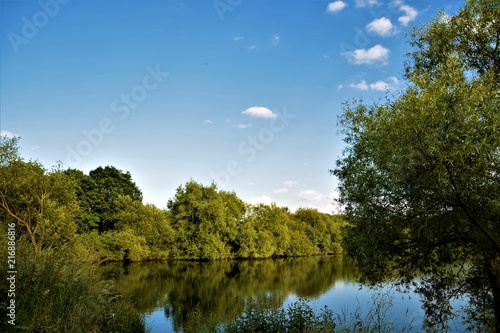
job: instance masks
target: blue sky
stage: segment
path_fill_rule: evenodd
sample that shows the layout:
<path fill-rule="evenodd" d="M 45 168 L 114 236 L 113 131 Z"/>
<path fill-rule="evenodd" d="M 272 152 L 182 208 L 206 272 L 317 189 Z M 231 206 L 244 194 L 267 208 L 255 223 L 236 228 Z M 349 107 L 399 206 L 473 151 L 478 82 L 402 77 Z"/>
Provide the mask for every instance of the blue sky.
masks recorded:
<path fill-rule="evenodd" d="M 47 168 L 60 161 L 67 167 L 77 168 L 87 172 L 99 166 L 112 165 L 131 174 L 144 195 L 144 201 L 164 208 L 178 186 L 191 179 L 204 184 L 217 183 L 220 189 L 233 190 L 244 200 L 251 203 L 272 201 L 290 208 L 313 207 L 325 212 L 335 210 L 331 203 L 336 191 L 336 179 L 328 173 L 344 146 L 336 124 L 344 102 L 358 97 L 370 102 L 404 89 L 403 71 L 404 53 L 410 51 L 405 34 L 412 26 L 427 22 L 441 9 L 448 14 L 455 14 L 465 1 L 357 0 L 332 1 L 308 0 L 188 0 L 184 1 L 154 0 L 143 1 L 41 0 L 41 1 L 0 1 L 0 85 L 0 126 L 3 136 L 21 136 L 20 144 L 24 158 L 40 160 Z"/>

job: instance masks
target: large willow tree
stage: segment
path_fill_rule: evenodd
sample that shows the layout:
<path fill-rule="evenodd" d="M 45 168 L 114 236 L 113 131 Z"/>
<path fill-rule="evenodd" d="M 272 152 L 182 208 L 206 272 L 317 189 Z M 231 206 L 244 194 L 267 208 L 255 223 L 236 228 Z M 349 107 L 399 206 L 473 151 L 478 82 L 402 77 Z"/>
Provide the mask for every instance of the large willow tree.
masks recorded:
<path fill-rule="evenodd" d="M 397 278 L 402 285 L 413 286 L 423 295 L 427 327 L 440 329 L 446 326 L 446 320 L 453 315 L 449 300 L 464 295 L 469 297 L 468 324 L 479 331 L 500 332 L 500 109 L 500 1 L 467 1 L 457 15 L 450 17 L 442 14 L 428 25 L 414 30 L 410 42 L 414 49 L 405 68 L 408 87 L 397 96 L 384 102 L 368 105 L 360 101 L 346 103 L 344 113 L 340 119 L 346 147 L 333 172 L 339 180 L 340 201 L 345 207 L 349 225 L 344 244 L 349 254 L 356 259 L 365 278 L 372 282 L 381 281 L 390 276 Z"/>

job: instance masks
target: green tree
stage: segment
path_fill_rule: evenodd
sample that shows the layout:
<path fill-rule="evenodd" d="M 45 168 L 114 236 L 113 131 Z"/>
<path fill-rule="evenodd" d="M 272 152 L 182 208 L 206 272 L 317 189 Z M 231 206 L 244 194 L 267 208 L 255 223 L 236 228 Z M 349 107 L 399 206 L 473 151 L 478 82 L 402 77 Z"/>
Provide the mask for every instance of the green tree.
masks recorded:
<path fill-rule="evenodd" d="M 344 113 L 340 120 L 347 146 L 332 173 L 339 178 L 340 202 L 345 206 L 348 225 L 344 243 L 348 253 L 355 257 L 365 277 L 372 281 L 379 281 L 394 273 L 403 285 L 414 284 L 416 275 L 422 277 L 416 289 L 422 293 L 427 316 L 426 325 L 446 326 L 446 319 L 452 314 L 450 299 L 459 295 L 468 295 L 470 299 L 469 316 L 470 326 L 479 330 L 500 332 L 500 153 L 499 72 L 500 7 L 496 1 L 469 1 L 457 15 L 451 18 L 439 18 L 413 33 L 412 45 L 417 46 L 406 69 L 409 87 L 393 100 L 371 105 L 360 102 L 346 103 Z"/>
<path fill-rule="evenodd" d="M 167 206 L 171 215 L 172 225 L 175 231 L 176 256 L 182 258 L 190 258 L 209 259 L 233 257 L 238 248 L 237 236 L 237 225 L 242 220 L 244 212 L 244 204 L 234 193 L 218 191 L 215 184 L 204 186 L 193 181 L 191 181 L 178 188 L 174 199 L 169 200 Z"/>
<path fill-rule="evenodd" d="M 99 225 L 100 217 L 96 210 L 97 202 L 99 198 L 96 194 L 97 190 L 97 185 L 95 180 L 81 171 L 76 169 L 69 169 L 64 171 L 68 176 L 76 182 L 76 193 L 81 210 L 81 214 L 77 217 L 78 233 L 84 233 L 97 229 Z"/>
<path fill-rule="evenodd" d="M 300 208 L 293 215 L 294 219 L 299 222 L 304 226 L 304 232 L 316 248 L 315 253 L 328 254 L 341 252 L 340 244 L 341 240 L 341 235 L 340 228 L 342 225 L 342 220 L 329 214 L 319 212 L 317 209 L 305 208 Z"/>
<path fill-rule="evenodd" d="M 280 207 L 273 203 L 270 205 L 260 204 L 253 206 L 249 209 L 249 217 L 257 233 L 257 247 L 260 252 L 260 257 L 281 256 L 285 256 L 291 243 L 291 239 L 289 227 L 291 217 L 287 208 Z"/>
<path fill-rule="evenodd" d="M 410 54 L 410 63 L 406 66 L 405 71 L 407 77 L 414 75 L 429 75 L 433 77 L 438 74 L 440 66 L 447 62 L 450 55 L 460 62 L 461 67 L 480 75 L 493 72 L 498 81 L 500 73 L 500 38 L 498 16 L 500 7 L 497 0 L 467 0 L 464 8 L 457 15 L 450 17 L 444 13 L 440 13 L 438 18 L 425 27 L 412 30 L 410 44 L 414 49 Z"/>
<path fill-rule="evenodd" d="M 83 213 L 79 220 L 79 232 L 85 232 L 97 229 L 100 233 L 115 229 L 115 214 L 117 210 L 118 199 L 120 195 L 128 195 L 134 200 L 142 201 L 142 194 L 140 190 L 133 181 L 130 172 L 124 172 L 112 166 L 99 167 L 89 172 L 88 176 L 77 170 L 70 169 L 65 172 L 80 184 L 77 190 L 78 200 L 82 209 Z"/>
<path fill-rule="evenodd" d="M 129 196 L 119 196 L 117 205 L 118 211 L 115 216 L 116 223 L 115 224 L 116 229 L 120 231 L 128 228 L 132 229 L 135 235 L 144 237 L 146 242 L 146 246 L 149 252 L 149 257 L 145 257 L 140 259 L 154 259 L 163 257 L 165 258 L 170 255 L 169 250 L 171 248 L 174 238 L 174 232 L 170 224 L 167 212 L 158 208 L 151 204 L 143 205 L 139 200 L 134 200 Z"/>
<path fill-rule="evenodd" d="M 39 162 L 34 161 L 24 162 L 17 152 L 17 139 L 10 139 L 0 136 L 0 150 L 2 157 L 0 164 L 0 216 L 3 222 L 8 223 L 15 222 L 21 229 L 22 234 L 27 236 L 31 242 L 35 251 L 40 252 L 44 247 L 64 244 L 72 240 L 76 229 L 75 219 L 79 211 L 75 190 L 75 183 L 61 171 L 59 166 L 50 171 L 46 170 Z"/>

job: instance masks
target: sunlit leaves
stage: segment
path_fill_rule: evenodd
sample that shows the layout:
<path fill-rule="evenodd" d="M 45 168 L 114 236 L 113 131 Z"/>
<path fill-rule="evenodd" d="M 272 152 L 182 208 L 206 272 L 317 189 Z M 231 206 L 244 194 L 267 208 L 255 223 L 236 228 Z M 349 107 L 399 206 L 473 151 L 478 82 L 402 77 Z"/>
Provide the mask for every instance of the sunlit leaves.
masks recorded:
<path fill-rule="evenodd" d="M 423 29 L 414 31 L 412 44 L 417 49 L 411 54 L 412 62 L 407 68 L 408 87 L 397 96 L 383 103 L 368 105 L 358 101 L 345 104 L 345 111 L 340 121 L 347 146 L 333 173 L 339 178 L 340 201 L 345 205 L 349 225 L 344 239 L 347 251 L 356 257 L 367 278 L 374 281 L 395 273 L 406 283 L 421 273 L 432 278 L 421 289 L 428 302 L 428 315 L 446 315 L 447 303 L 434 303 L 448 294 L 470 293 L 472 298 L 485 296 L 467 281 L 478 280 L 500 298 L 500 292 L 496 280 L 500 279 L 500 268 L 490 269 L 500 256 L 500 213 L 498 206 L 500 187 L 500 115 L 498 111 L 500 54 L 489 46 L 497 45 L 500 34 L 499 20 L 489 12 L 498 12 L 500 7 L 486 9 L 489 1 L 470 1 L 457 16 L 445 21 L 436 20 Z M 444 268 L 457 263 L 472 263 L 474 269 L 467 270 L 467 277 L 462 278 Z M 485 47 L 486 39 L 492 44 Z M 488 280 L 486 275 L 495 277 Z"/>

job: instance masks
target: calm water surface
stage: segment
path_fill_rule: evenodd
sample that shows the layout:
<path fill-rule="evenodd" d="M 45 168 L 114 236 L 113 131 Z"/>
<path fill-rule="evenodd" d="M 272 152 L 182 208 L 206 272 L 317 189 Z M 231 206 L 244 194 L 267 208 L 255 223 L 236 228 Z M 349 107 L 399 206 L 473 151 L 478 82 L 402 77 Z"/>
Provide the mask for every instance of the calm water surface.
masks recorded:
<path fill-rule="evenodd" d="M 300 299 L 305 299 L 314 308 L 319 310 L 325 306 L 337 313 L 360 311 L 364 317 L 375 301 L 382 297 L 392 303 L 392 307 L 387 311 L 390 320 L 394 322 L 396 327 L 410 327 L 409 323 L 413 320 L 412 326 L 414 332 L 420 331 L 423 314 L 418 295 L 397 293 L 390 285 L 380 291 L 375 291 L 356 283 L 354 269 L 348 260 L 340 256 L 319 257 L 256 260 L 248 261 L 221 261 L 207 262 L 169 261 L 157 263 L 134 263 L 125 271 L 119 264 L 103 266 L 103 274 L 115 279 L 117 289 L 126 296 L 129 296 L 146 316 L 146 321 L 151 333 L 170 332 L 182 332 L 189 319 L 189 313 L 197 307 L 204 318 L 214 315 L 221 323 L 232 320 L 242 313 L 246 300 L 257 299 L 270 307 L 286 306 Z M 453 331 L 460 332 L 464 329 L 457 323 L 451 323 Z"/>

